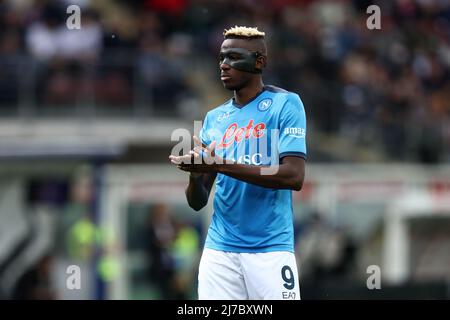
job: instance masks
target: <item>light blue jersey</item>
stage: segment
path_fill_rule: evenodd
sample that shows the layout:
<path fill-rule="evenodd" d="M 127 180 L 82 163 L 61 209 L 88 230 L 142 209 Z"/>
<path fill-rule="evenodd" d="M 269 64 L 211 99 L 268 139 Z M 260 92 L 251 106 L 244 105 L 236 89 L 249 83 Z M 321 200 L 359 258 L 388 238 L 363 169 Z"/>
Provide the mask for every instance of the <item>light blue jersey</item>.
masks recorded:
<path fill-rule="evenodd" d="M 273 86 L 265 86 L 264 91 L 243 107 L 236 106 L 233 99 L 207 113 L 200 136 L 204 144 L 209 145 L 212 141 L 216 141 L 216 155 L 245 164 L 271 166 L 273 170 L 283 156 L 298 156 L 306 159 L 306 119 L 303 103 L 298 95 Z M 217 174 L 216 191 L 213 206 L 214 210 L 206 241 L 205 247 L 217 250 L 235 252 L 247 252 L 294 251 L 292 191 L 287 189 L 271 189 L 244 182 L 222 174 Z"/>

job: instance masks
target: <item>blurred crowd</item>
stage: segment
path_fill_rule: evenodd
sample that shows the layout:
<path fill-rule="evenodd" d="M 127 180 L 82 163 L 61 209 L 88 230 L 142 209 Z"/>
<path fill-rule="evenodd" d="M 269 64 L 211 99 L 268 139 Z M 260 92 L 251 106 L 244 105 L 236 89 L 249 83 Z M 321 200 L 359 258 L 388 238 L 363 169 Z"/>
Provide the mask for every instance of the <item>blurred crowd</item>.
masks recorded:
<path fill-rule="evenodd" d="M 143 247 L 146 254 L 147 270 L 145 278 L 148 282 L 157 292 L 157 298 L 164 299 L 191 299 L 195 297 L 197 273 L 197 267 L 200 257 L 200 241 L 198 232 L 190 223 L 184 222 L 175 216 L 169 205 L 162 203 L 156 203 L 150 208 L 147 220 L 142 233 L 143 237 Z"/>
<path fill-rule="evenodd" d="M 0 5 L 0 113 L 27 112 L 30 104 L 42 109 L 50 108 L 52 115 L 69 108 L 89 111 L 92 105 L 105 106 L 110 113 L 119 112 L 158 115 L 182 117 L 184 112 L 190 112 L 200 119 L 209 108 L 229 97 L 220 87 L 217 70 L 217 56 L 224 28 L 236 25 L 256 25 L 269 36 L 269 64 L 264 81 L 299 93 L 305 104 L 310 128 L 317 136 L 343 140 L 347 143 L 376 150 L 388 160 L 434 163 L 448 160 L 450 153 L 450 2 L 439 0 L 354 1 L 268 0 L 227 1 L 223 0 L 99 0 L 56 1 L 46 0 L 22 0 L 18 1 L 3 1 Z M 370 30 L 366 27 L 367 7 L 375 3 L 381 7 L 381 30 Z M 69 15 L 66 10 L 71 3 L 81 7 L 81 30 L 69 30 L 65 23 Z M 351 153 L 341 160 L 356 160 Z"/>

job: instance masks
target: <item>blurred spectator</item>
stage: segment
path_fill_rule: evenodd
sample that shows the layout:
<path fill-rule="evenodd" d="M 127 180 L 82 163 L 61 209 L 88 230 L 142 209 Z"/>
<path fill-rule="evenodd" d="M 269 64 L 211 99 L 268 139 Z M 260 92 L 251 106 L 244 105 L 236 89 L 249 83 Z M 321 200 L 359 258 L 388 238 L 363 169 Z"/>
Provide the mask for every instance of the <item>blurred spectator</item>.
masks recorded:
<path fill-rule="evenodd" d="M 19 54 L 20 52 L 20 41 L 19 34 L 16 30 L 8 33 L 4 33 L 0 38 L 0 106 L 16 105 L 19 99 L 19 94 L 18 90 L 19 86 L 19 82 L 17 68 L 20 64 Z"/>
<path fill-rule="evenodd" d="M 70 259 L 78 260 L 76 259 L 87 260 L 90 256 L 92 250 L 95 227 L 90 216 L 93 193 L 92 179 L 85 173 L 81 173 L 71 182 L 66 205 L 63 213 L 59 222 L 56 245 L 60 253 L 68 253 Z"/>
<path fill-rule="evenodd" d="M 59 57 L 65 59 L 74 59 L 79 60 L 96 58 L 101 49 L 103 35 L 101 26 L 98 21 L 98 16 L 94 11 L 86 9 L 82 11 L 81 29 L 77 29 L 69 30 L 66 25 L 66 19 L 70 16 L 66 15 L 66 8 L 61 5 L 51 2 L 44 7 L 41 15 L 41 19 L 28 26 L 26 37 L 26 43 L 31 54 L 39 60 L 47 61 L 55 57 Z"/>
<path fill-rule="evenodd" d="M 178 299 L 189 299 L 197 296 L 196 287 L 197 273 L 198 275 L 197 269 L 200 257 L 199 244 L 200 246 L 200 238 L 197 230 L 191 226 L 187 222 L 179 221 L 176 224 L 176 237 L 171 247 L 171 251 L 174 258 L 176 270 L 175 279 L 175 286 Z"/>
<path fill-rule="evenodd" d="M 51 272 L 53 260 L 53 256 L 46 254 L 39 261 L 18 280 L 12 298 L 14 300 L 52 300 L 56 299 L 55 291 L 52 287 L 51 278 Z"/>
<path fill-rule="evenodd" d="M 195 287 L 196 272 L 199 256 L 199 236 L 198 231 L 187 223 L 176 218 L 171 215 L 169 207 L 166 204 L 160 203 L 152 206 L 149 213 L 147 223 L 144 229 L 145 246 L 149 265 L 148 273 L 150 281 L 158 291 L 161 299 L 187 299 L 193 297 L 193 291 Z"/>
<path fill-rule="evenodd" d="M 167 206 L 163 204 L 155 204 L 151 209 L 148 217 L 147 224 L 144 231 L 147 239 L 146 244 L 146 248 L 150 266 L 149 271 L 149 278 L 159 291 L 162 299 L 172 299 L 176 298 L 175 281 L 175 262 L 171 252 L 171 246 L 176 236 L 175 224 L 170 214 Z"/>
<path fill-rule="evenodd" d="M 62 7 L 52 3 L 44 7 L 41 14 L 41 19 L 29 25 L 26 35 L 26 44 L 31 54 L 38 59 L 46 61 L 58 54 L 59 36 L 59 32 L 64 20 Z"/>
<path fill-rule="evenodd" d="M 317 213 L 313 213 L 304 224 L 299 235 L 298 244 L 296 250 L 299 255 L 301 277 L 304 282 L 311 285 L 318 284 L 330 278 L 337 280 L 352 280 L 351 278 L 356 267 L 356 248 L 354 243 L 344 229 L 337 229 L 333 227 Z"/>
<path fill-rule="evenodd" d="M 98 21 L 98 17 L 96 12 L 88 10 L 82 10 L 82 28 L 78 30 L 77 29 L 71 30 L 67 29 L 65 25 L 63 25 L 58 35 L 59 47 L 59 55 L 68 59 L 75 59 L 79 60 L 83 59 L 90 60 L 90 59 L 95 60 L 102 49 L 103 33 L 102 28 Z"/>
<path fill-rule="evenodd" d="M 148 103 L 155 105 L 160 112 L 161 109 L 176 110 L 178 104 L 181 97 L 181 93 L 188 91 L 184 83 L 182 69 L 176 66 L 173 61 L 169 60 L 165 51 L 164 44 L 158 36 L 152 35 L 142 37 L 140 48 L 140 53 L 137 65 L 141 77 L 143 81 L 142 85 L 144 86 Z"/>

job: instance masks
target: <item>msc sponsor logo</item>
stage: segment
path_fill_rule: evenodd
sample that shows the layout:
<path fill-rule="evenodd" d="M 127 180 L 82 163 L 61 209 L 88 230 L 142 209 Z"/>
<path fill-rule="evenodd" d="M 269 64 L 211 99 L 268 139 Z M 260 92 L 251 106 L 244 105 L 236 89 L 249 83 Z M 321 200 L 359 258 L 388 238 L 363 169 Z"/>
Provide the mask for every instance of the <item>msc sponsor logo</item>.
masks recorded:
<path fill-rule="evenodd" d="M 259 102 L 257 107 L 259 111 L 266 111 L 272 104 L 272 99 L 268 98 L 266 99 L 264 99 Z"/>
<path fill-rule="evenodd" d="M 233 157 L 230 158 L 231 160 L 240 164 L 257 165 L 261 165 L 262 163 L 262 156 L 264 156 L 260 153 L 256 153 L 252 155 L 243 155 L 239 156 L 237 160 Z"/>
<path fill-rule="evenodd" d="M 305 128 L 296 127 L 293 127 L 289 128 L 285 128 L 284 130 L 284 134 L 297 138 L 305 138 L 306 134 L 306 132 Z"/>

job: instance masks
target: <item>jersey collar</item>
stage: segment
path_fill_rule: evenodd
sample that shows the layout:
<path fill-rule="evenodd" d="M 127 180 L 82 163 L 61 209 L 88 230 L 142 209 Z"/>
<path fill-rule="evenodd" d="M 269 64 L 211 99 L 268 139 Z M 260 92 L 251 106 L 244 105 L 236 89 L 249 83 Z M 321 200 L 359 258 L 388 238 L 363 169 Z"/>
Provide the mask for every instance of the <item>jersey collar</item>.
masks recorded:
<path fill-rule="evenodd" d="M 252 98 L 244 105 L 240 105 L 236 104 L 234 96 L 231 100 L 231 105 L 236 108 L 240 109 L 244 109 L 243 108 L 251 103 L 263 94 L 266 90 L 266 86 L 263 86 L 263 89 L 256 95 Z"/>

